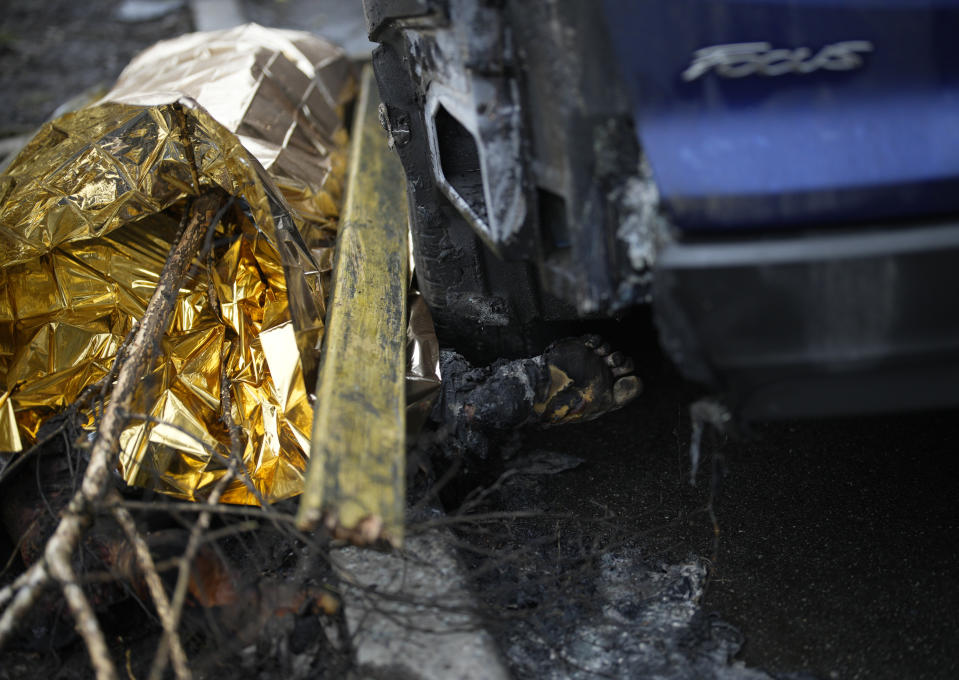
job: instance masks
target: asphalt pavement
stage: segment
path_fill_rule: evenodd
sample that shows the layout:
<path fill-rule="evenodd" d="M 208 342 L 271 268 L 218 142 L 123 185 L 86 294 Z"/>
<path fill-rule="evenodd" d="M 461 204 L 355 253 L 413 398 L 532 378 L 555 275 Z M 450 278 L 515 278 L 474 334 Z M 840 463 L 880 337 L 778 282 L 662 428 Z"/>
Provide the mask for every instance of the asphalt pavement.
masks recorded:
<path fill-rule="evenodd" d="M 672 562 L 694 554 L 709 560 L 710 574 L 700 606 L 737 627 L 745 640 L 738 659 L 773 673 L 808 672 L 819 678 L 959 678 L 959 514 L 957 510 L 959 413 L 952 411 L 756 425 L 742 441 L 709 436 L 695 488 L 689 485 L 687 390 L 666 365 L 655 362 L 647 365 L 647 392 L 634 404 L 595 423 L 527 438 L 525 447 L 581 454 L 587 461 L 577 469 L 550 478 L 545 494 L 563 507 L 591 517 L 600 512 L 642 531 L 646 552 Z"/>

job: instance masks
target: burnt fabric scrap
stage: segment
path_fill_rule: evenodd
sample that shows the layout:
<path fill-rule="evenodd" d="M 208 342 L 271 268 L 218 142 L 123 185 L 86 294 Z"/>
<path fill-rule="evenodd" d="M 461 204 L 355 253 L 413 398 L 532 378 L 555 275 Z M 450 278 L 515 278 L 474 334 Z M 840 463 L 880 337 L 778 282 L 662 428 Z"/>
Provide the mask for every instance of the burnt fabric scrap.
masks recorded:
<path fill-rule="evenodd" d="M 242 456 L 254 488 L 234 479 L 222 497 L 223 502 L 250 503 L 283 499 L 301 492 L 310 443 L 312 408 L 308 388 L 315 380 L 348 139 L 342 112 L 356 89 L 350 63 L 339 49 L 306 33 L 246 26 L 226 31 L 189 35 L 157 44 L 135 58 L 103 101 L 47 123 L 0 177 L 0 413 L 0 450 L 17 451 L 34 444 L 41 423 L 75 401 L 84 389 L 108 375 L 122 341 L 140 317 L 154 289 L 190 197 L 217 186 L 234 198 L 211 233 L 210 257 L 194 263 L 183 286 L 156 365 L 137 392 L 135 412 L 121 438 L 120 473 L 126 482 L 190 500 L 202 499 L 225 472 L 232 442 L 219 412 L 227 402 L 242 433 Z"/>

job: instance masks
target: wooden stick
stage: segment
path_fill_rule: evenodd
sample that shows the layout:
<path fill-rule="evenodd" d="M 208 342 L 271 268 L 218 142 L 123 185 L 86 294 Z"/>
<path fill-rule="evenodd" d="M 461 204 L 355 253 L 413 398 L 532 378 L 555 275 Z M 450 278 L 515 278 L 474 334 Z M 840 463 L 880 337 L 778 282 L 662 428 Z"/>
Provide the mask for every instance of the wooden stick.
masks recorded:
<path fill-rule="evenodd" d="M 356 114 L 346 198 L 338 235 L 333 289 L 330 298 L 323 357 L 319 372 L 310 461 L 297 519 L 300 528 L 310 529 L 323 520 L 334 535 L 362 544 L 386 539 L 399 546 L 403 535 L 405 496 L 405 453 L 406 291 L 408 283 L 407 209 L 404 174 L 398 159 L 389 152 L 378 118 L 378 95 L 370 67 L 365 67 Z"/>

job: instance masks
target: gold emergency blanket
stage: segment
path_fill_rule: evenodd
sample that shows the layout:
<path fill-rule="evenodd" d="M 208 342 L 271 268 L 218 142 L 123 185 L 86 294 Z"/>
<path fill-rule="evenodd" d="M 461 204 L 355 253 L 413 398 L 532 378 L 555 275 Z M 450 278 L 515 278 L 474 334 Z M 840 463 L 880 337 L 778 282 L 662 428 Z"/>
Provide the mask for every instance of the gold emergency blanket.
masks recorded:
<path fill-rule="evenodd" d="M 308 34 L 249 25 L 227 31 L 187 35 L 155 46 L 134 59 L 102 102 L 47 123 L 0 178 L 0 450 L 20 450 L 34 443 L 42 421 L 71 403 L 110 370 L 120 344 L 144 310 L 173 243 L 188 197 L 216 185 L 234 198 L 211 235 L 211 256 L 195 263 L 183 286 L 155 368 L 137 391 L 135 413 L 121 439 L 120 472 L 127 482 L 188 499 L 203 498 L 225 472 L 231 439 L 221 417 L 221 385 L 228 386 L 232 417 L 242 430 L 243 459 L 257 493 L 236 478 L 221 499 L 236 504 L 278 500 L 300 493 L 309 447 L 313 409 L 305 386 L 315 382 L 346 146 L 343 110 L 355 87 L 350 63 L 340 50 Z"/>

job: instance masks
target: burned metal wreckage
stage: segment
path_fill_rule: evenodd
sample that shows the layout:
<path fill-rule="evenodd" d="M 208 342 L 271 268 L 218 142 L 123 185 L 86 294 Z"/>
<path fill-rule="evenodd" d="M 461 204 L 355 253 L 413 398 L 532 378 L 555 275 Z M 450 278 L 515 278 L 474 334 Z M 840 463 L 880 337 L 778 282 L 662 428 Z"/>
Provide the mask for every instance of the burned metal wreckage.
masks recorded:
<path fill-rule="evenodd" d="M 657 239 L 655 197 L 643 192 L 637 144 L 628 95 L 606 67 L 614 60 L 604 37 L 601 12 L 581 3 L 566 3 L 569 15 L 562 23 L 545 2 L 503 8 L 476 2 L 449 2 L 448 13 L 426 1 L 414 3 L 366 3 L 371 38 L 382 43 L 372 57 L 384 103 L 384 119 L 408 177 L 415 253 L 421 290 L 429 301 L 441 335 L 478 356 L 521 355 L 542 344 L 564 320 L 615 313 L 648 298 L 652 257 Z M 575 25 L 575 35 L 563 35 Z"/>
<path fill-rule="evenodd" d="M 907 2 L 823 7 L 818 2 L 681 1 L 668 3 L 444 0 L 364 0 L 370 36 L 380 43 L 372 58 L 385 103 L 384 119 L 407 174 L 418 276 L 441 337 L 482 357 L 528 353 L 570 320 L 615 317 L 641 307 L 652 310 L 659 343 L 685 376 L 708 387 L 739 417 L 761 419 L 919 408 L 957 403 L 957 299 L 940 294 L 956 287 L 952 263 L 959 251 L 954 184 L 959 168 L 939 153 L 950 132 L 952 53 L 927 51 L 939 27 L 956 21 L 954 3 L 920 8 Z M 870 107 L 872 101 L 896 102 L 894 107 Z"/>

